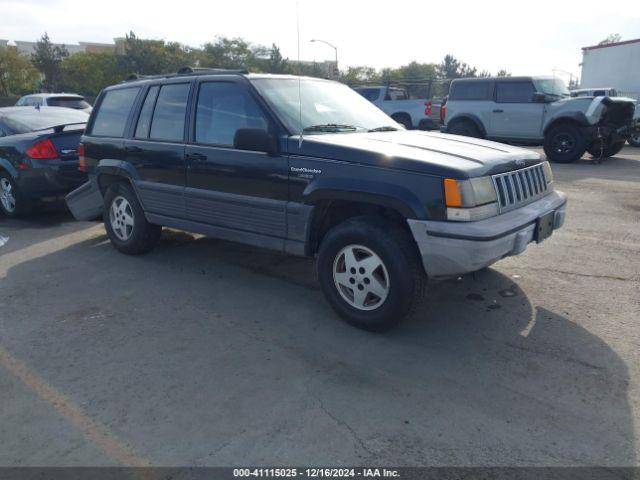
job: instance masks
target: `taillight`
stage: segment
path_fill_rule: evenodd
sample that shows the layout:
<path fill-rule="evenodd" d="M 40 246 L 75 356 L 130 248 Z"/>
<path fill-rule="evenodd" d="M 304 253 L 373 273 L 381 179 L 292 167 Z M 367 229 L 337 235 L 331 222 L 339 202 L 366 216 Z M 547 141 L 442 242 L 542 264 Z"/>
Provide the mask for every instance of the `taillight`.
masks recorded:
<path fill-rule="evenodd" d="M 440 111 L 440 119 L 443 124 L 445 122 L 446 110 L 446 105 L 444 102 L 441 106 Z"/>
<path fill-rule="evenodd" d="M 83 144 L 81 143 L 80 142 L 77 148 L 78 158 L 78 170 L 85 172 L 87 171 L 87 166 L 85 156 L 85 148 Z"/>
<path fill-rule="evenodd" d="M 45 139 L 37 142 L 32 145 L 26 150 L 26 154 L 31 158 L 36 159 L 53 159 L 58 157 L 58 152 L 53 144 L 50 139 Z"/>
<path fill-rule="evenodd" d="M 425 102 L 425 116 L 430 116 L 432 112 L 432 103 L 430 102 Z"/>

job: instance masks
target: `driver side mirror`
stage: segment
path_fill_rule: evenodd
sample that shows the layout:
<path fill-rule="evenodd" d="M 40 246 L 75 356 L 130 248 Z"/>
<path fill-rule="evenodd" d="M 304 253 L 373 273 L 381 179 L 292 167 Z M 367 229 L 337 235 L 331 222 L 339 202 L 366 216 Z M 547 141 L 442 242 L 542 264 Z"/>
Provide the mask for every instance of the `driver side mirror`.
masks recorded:
<path fill-rule="evenodd" d="M 545 94 L 541 92 L 534 92 L 532 98 L 532 102 L 535 103 L 545 103 L 547 99 L 546 94 Z"/>
<path fill-rule="evenodd" d="M 258 128 L 239 128 L 234 135 L 234 148 L 241 150 L 263 152 L 272 155 L 276 155 L 278 152 L 278 142 L 276 137 L 270 134 L 267 130 Z"/>

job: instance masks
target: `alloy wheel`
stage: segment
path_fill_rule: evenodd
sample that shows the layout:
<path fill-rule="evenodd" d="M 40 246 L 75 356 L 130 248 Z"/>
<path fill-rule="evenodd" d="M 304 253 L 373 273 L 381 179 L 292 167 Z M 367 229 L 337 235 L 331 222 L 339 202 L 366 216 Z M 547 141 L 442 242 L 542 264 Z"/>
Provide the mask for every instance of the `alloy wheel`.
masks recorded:
<path fill-rule="evenodd" d="M 560 154 L 566 154 L 571 152 L 575 147 L 575 142 L 574 138 L 570 135 L 566 133 L 558 133 L 553 139 L 552 147 L 554 151 Z"/>
<path fill-rule="evenodd" d="M 389 293 L 390 284 L 388 271 L 382 259 L 370 249 L 361 245 L 347 245 L 336 255 L 333 265 L 333 277 L 336 288 L 344 300 L 350 305 L 358 310 L 369 311 L 379 308 L 385 301 Z"/>
<path fill-rule="evenodd" d="M 122 196 L 117 196 L 112 200 L 110 211 L 110 224 L 113 231 L 117 238 L 122 241 L 127 241 L 132 235 L 134 227 L 134 215 L 132 207 L 126 198 Z"/>
<path fill-rule="evenodd" d="M 0 201 L 3 207 L 7 212 L 12 213 L 16 210 L 16 202 L 14 194 L 13 187 L 9 179 L 5 178 L 0 178 Z"/>

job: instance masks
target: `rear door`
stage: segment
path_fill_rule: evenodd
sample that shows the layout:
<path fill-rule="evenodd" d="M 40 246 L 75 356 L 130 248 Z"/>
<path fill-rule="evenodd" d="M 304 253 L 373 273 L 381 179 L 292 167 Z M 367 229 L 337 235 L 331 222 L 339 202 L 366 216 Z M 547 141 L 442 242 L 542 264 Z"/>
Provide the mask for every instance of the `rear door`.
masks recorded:
<path fill-rule="evenodd" d="M 239 150 L 234 148 L 234 136 L 239 128 L 256 128 L 274 131 L 277 127 L 261 101 L 244 80 L 234 77 L 216 79 L 202 79 L 197 83 L 189 144 L 186 149 L 187 167 L 186 209 L 188 218 L 193 221 L 214 226 L 226 231 L 235 231 L 228 238 L 241 234 L 246 242 L 250 239 L 245 234 L 257 234 L 275 239 L 286 237 L 286 205 L 288 193 L 287 157 L 254 151 Z"/>
<path fill-rule="evenodd" d="M 533 103 L 533 95 L 536 90 L 531 81 L 501 81 L 496 83 L 495 94 L 495 102 L 491 118 L 491 136 L 502 138 L 525 139 L 539 139 L 542 135 L 542 125 L 545 103 Z"/>
<path fill-rule="evenodd" d="M 185 147 L 186 115 L 191 83 L 184 80 L 149 86 L 146 91 L 131 137 L 124 141 L 125 160 L 133 165 L 138 175 L 135 184 L 142 203 L 147 212 L 171 217 L 184 218 L 185 214 L 184 196 L 185 182 Z"/>

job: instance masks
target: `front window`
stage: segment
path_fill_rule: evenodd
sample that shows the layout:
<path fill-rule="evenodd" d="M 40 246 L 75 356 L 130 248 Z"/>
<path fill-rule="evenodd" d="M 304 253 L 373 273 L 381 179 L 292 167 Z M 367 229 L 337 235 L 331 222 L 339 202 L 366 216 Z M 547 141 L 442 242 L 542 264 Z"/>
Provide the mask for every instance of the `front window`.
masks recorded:
<path fill-rule="evenodd" d="M 561 79 L 555 78 L 538 78 L 533 80 L 535 86 L 538 92 L 541 92 L 547 95 L 559 97 L 569 97 L 570 93 L 565 84 Z"/>
<path fill-rule="evenodd" d="M 339 83 L 313 79 L 281 78 L 259 78 L 251 80 L 253 84 L 274 110 L 290 131 L 298 133 L 303 131 L 310 134 L 334 132 L 364 131 L 384 127 L 400 128 L 393 120 L 367 100 L 347 86 Z"/>

